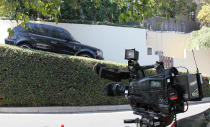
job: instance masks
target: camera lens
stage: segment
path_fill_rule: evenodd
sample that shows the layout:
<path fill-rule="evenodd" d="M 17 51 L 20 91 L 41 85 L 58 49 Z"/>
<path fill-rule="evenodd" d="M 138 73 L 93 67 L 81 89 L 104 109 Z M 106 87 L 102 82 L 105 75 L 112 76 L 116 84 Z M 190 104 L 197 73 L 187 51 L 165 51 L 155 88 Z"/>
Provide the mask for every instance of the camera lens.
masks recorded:
<path fill-rule="evenodd" d="M 125 88 L 124 86 L 117 83 L 110 83 L 106 85 L 107 95 L 110 96 L 120 96 L 124 94 Z"/>

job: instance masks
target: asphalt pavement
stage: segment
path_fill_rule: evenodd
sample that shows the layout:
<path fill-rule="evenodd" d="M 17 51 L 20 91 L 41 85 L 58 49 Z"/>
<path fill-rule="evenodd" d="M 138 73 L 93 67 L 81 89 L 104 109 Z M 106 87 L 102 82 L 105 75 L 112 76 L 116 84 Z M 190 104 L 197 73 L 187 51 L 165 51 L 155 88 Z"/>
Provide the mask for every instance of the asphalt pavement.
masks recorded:
<path fill-rule="evenodd" d="M 111 111 L 107 111 L 105 112 L 97 112 L 81 113 L 61 114 L 55 113 L 57 114 L 30 114 L 32 113 L 26 114 L 6 113 L 1 113 L 0 116 L 0 126 L 3 127 L 61 127 L 62 123 L 65 127 L 135 127 L 135 124 L 124 124 L 123 121 L 125 119 L 133 119 L 138 117 L 140 116 L 134 115 L 132 111 L 119 111 L 115 112 Z M 180 119 L 188 117 L 197 114 L 206 110 L 210 107 L 210 103 L 201 103 L 203 104 L 198 104 L 190 105 L 188 112 L 184 113 L 178 114 L 178 119 Z"/>

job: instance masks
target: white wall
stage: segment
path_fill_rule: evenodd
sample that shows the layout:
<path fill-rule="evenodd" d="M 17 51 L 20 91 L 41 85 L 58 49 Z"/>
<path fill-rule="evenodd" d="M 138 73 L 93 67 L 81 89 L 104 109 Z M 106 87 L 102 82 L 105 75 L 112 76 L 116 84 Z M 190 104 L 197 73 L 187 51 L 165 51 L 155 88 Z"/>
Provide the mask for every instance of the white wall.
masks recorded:
<path fill-rule="evenodd" d="M 9 37 L 8 36 L 8 31 L 7 33 L 8 28 L 10 28 L 15 26 L 18 24 L 14 21 L 6 20 L 0 20 L 0 44 L 3 43 L 4 43 L 5 38 Z"/>
<path fill-rule="evenodd" d="M 137 28 L 119 27 L 110 26 L 102 25 L 92 25 L 78 24 L 60 23 L 58 24 L 46 22 L 41 22 L 48 24 L 57 26 L 62 27 L 68 30 L 74 36 L 76 40 L 80 41 L 81 43 L 96 47 L 103 50 L 105 60 L 113 61 L 116 62 L 127 63 L 127 62 L 124 58 L 124 53 L 125 49 L 134 48 L 136 48 L 140 53 L 140 64 L 144 65 L 148 64 L 152 64 L 159 60 L 158 56 L 154 55 L 149 56 L 145 53 L 147 53 L 146 38 L 146 30 Z M 11 21 L 2 21 L 0 25 L 1 27 L 3 25 L 10 26 L 6 23 Z M 7 37 L 6 33 L 3 37 L 2 35 L 0 40 L 2 43 L 2 38 L 6 38 Z M 1 32 L 5 33 L 6 31 L 2 29 Z"/>

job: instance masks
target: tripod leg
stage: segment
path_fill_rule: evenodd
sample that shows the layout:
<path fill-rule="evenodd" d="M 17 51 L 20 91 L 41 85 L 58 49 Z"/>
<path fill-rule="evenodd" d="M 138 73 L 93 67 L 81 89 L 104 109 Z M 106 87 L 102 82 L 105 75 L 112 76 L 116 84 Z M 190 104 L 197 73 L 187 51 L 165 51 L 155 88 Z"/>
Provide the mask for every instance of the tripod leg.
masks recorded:
<path fill-rule="evenodd" d="M 141 127 L 141 126 L 140 122 L 137 122 L 136 125 L 136 127 Z"/>

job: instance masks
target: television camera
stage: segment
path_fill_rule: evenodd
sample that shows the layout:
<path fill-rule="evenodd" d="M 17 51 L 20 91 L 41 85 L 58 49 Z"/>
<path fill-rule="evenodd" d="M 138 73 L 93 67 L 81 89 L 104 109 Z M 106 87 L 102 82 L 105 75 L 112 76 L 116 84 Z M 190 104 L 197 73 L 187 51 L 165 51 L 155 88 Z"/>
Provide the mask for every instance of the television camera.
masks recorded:
<path fill-rule="evenodd" d="M 154 65 L 142 66 L 138 63 L 139 52 L 134 49 L 125 49 L 125 59 L 128 60 L 128 71 L 122 71 L 115 68 L 109 68 L 104 65 L 98 63 L 94 66 L 94 70 L 101 78 L 108 79 L 114 81 L 106 85 L 107 95 L 110 96 L 119 96 L 124 95 L 128 99 L 133 110 L 135 114 L 142 116 L 141 119 L 137 118 L 137 119 L 124 120 L 124 123 L 135 123 L 141 127 L 164 127 L 169 125 L 175 120 L 174 124 L 176 127 L 176 114 L 185 112 L 185 104 L 188 101 L 198 101 L 202 100 L 203 96 L 202 85 L 203 84 L 202 79 L 201 72 L 200 74 L 197 68 L 197 74 L 189 74 L 188 70 L 185 74 L 179 72 L 177 68 L 173 67 L 166 69 L 165 70 L 163 62 L 156 62 Z M 154 74 L 146 75 L 145 70 L 154 68 L 157 72 Z M 120 81 L 124 79 L 130 79 L 129 85 L 123 85 Z"/>

